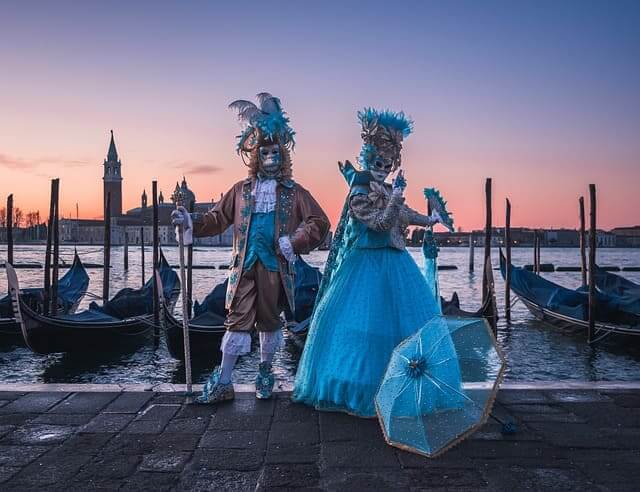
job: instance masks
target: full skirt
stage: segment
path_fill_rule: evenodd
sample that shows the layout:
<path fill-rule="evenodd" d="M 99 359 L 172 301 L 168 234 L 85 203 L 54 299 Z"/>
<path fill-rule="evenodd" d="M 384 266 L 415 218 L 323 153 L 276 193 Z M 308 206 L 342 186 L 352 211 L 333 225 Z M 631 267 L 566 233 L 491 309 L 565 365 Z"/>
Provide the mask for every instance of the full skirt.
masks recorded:
<path fill-rule="evenodd" d="M 321 410 L 340 411 L 363 417 L 375 417 L 374 398 L 394 349 L 401 341 L 415 333 L 439 312 L 439 306 L 421 271 L 407 251 L 390 248 L 352 250 L 335 273 L 329 286 L 316 308 L 296 377 L 293 399 Z"/>

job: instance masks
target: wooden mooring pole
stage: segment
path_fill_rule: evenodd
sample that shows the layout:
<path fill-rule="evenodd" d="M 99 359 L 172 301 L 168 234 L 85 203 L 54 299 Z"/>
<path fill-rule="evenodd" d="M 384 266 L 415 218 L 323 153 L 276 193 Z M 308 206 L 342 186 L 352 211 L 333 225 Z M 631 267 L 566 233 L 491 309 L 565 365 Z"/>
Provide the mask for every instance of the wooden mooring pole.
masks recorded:
<path fill-rule="evenodd" d="M 192 243 L 188 246 L 187 251 L 187 285 L 188 315 L 191 319 L 192 312 L 193 294 L 192 296 L 193 278 L 193 240 Z M 195 203 L 191 201 L 189 208 L 190 215 L 194 213 L 195 207 Z"/>
<path fill-rule="evenodd" d="M 589 248 L 588 283 L 589 314 L 588 341 L 590 343 L 594 340 L 595 328 L 596 298 L 596 292 L 595 277 L 597 225 L 596 216 L 596 189 L 595 184 L 589 184 L 590 206 L 590 225 Z"/>
<path fill-rule="evenodd" d="M 537 259 L 538 271 L 538 274 L 542 273 L 541 272 L 541 248 L 543 236 L 542 230 L 541 232 L 539 229 L 538 234 Z"/>
<path fill-rule="evenodd" d="M 585 215 L 584 201 L 584 197 L 581 196 L 579 199 L 579 205 L 580 227 L 579 240 L 581 263 L 582 285 L 585 286 L 587 285 L 587 271 L 586 248 Z"/>
<path fill-rule="evenodd" d="M 13 250 L 13 194 L 11 194 L 7 197 L 6 216 L 7 245 L 7 263 L 13 265 L 14 261 Z"/>
<path fill-rule="evenodd" d="M 128 272 L 128 234 L 126 226 L 125 226 L 123 231 L 124 235 L 124 253 L 123 251 L 124 257 L 124 270 Z"/>
<path fill-rule="evenodd" d="M 469 272 L 474 272 L 474 237 L 473 233 L 469 233 Z"/>
<path fill-rule="evenodd" d="M 50 203 L 49 216 L 47 224 L 47 234 L 45 254 L 45 267 L 44 276 L 43 299 L 43 311 L 45 315 L 50 314 L 51 298 L 51 258 L 52 238 L 54 207 L 54 196 L 55 180 L 51 181 Z"/>
<path fill-rule="evenodd" d="M 158 211 L 158 198 L 157 181 L 153 180 L 152 185 L 153 213 L 153 267 L 152 271 L 153 285 L 153 318 L 156 329 L 158 331 L 159 319 L 159 310 L 160 308 L 158 300 L 158 286 L 155 277 L 155 273 L 159 264 L 159 234 Z"/>
<path fill-rule="evenodd" d="M 492 178 L 487 178 L 485 184 L 485 199 L 486 217 L 484 241 L 484 258 L 483 265 L 486 270 L 487 263 L 491 261 L 491 247 L 492 225 Z M 487 275 L 483 275 L 482 292 L 483 304 L 489 293 L 489 288 Z"/>
<path fill-rule="evenodd" d="M 508 323 L 511 319 L 510 280 L 511 282 L 511 205 L 509 199 L 506 199 L 505 235 L 506 262 L 505 283 L 505 318 Z"/>
<path fill-rule="evenodd" d="M 55 208 L 53 224 L 53 246 L 52 269 L 52 289 L 51 300 L 52 304 L 51 311 L 52 315 L 57 315 L 58 307 L 58 292 L 59 270 L 59 179 L 55 178 L 55 183 L 54 202 Z"/>
<path fill-rule="evenodd" d="M 109 299 L 110 267 L 111 225 L 111 193 L 109 192 L 106 197 L 104 213 L 104 245 L 103 262 L 104 266 L 103 271 L 103 303 L 107 303 Z"/>
<path fill-rule="evenodd" d="M 144 286 L 145 282 L 145 248 L 144 231 L 144 227 L 140 227 L 140 233 L 141 255 L 141 285 Z"/>

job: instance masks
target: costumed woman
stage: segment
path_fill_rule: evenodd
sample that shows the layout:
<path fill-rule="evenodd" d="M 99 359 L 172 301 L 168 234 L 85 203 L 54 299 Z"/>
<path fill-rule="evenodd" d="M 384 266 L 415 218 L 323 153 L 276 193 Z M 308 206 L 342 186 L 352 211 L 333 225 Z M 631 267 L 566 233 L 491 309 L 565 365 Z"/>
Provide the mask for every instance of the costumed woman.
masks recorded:
<path fill-rule="evenodd" d="M 405 232 L 408 225 L 431 226 L 442 220 L 435 211 L 430 217 L 405 206 L 404 193 L 406 182 L 400 170 L 391 184 L 385 182 L 389 175 L 400 168 L 403 141 L 412 131 L 412 122 L 402 113 L 366 109 L 358 113 L 363 144 L 358 160 L 362 169 L 357 171 L 349 161 L 338 165 L 350 188 L 329 255 L 304 351 L 297 372 L 293 399 L 321 410 L 342 411 L 361 417 L 375 417 L 374 399 L 393 350 L 404 339 L 413 334 L 440 311 L 439 302 L 420 269 L 405 248 Z"/>
<path fill-rule="evenodd" d="M 228 312 L 225 322 L 227 331 L 221 343 L 222 363 L 213 372 L 205 384 L 202 395 L 195 400 L 199 403 L 214 403 L 234 398 L 232 372 L 239 356 L 250 353 L 251 331 L 258 330 L 260 343 L 260 362 L 256 379 L 256 398 L 270 399 L 275 382 L 271 362 L 282 341 L 281 314 L 286 305 L 294 312 L 294 265 L 297 254 L 306 254 L 320 245 L 329 229 L 328 218 L 311 194 L 292 179 L 292 165 L 290 152 L 294 145 L 294 132 L 278 98 L 266 93 L 259 93 L 257 105 L 249 101 L 239 100 L 232 102 L 229 107 L 237 111 L 244 128 L 236 148 L 249 169 L 249 176 L 234 185 L 210 211 L 203 215 L 193 214 L 193 234 L 197 237 L 218 235 L 233 226 L 233 250 L 225 302 Z M 188 229 L 192 219 L 184 208 L 180 207 L 172 215 L 174 225 L 185 224 Z"/>

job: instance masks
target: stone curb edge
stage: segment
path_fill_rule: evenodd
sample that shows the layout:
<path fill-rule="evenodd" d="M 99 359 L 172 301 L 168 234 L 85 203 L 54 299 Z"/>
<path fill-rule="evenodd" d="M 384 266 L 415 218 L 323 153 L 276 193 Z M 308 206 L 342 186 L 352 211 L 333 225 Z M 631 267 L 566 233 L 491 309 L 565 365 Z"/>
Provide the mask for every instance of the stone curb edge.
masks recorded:
<path fill-rule="evenodd" d="M 145 391 L 164 393 L 182 392 L 186 391 L 186 385 L 166 383 L 154 384 L 109 384 L 21 383 L 0 383 L 0 392 L 6 391 L 17 392 L 147 392 Z M 533 382 L 503 383 L 500 387 L 501 390 L 527 390 L 531 391 L 554 390 L 571 390 L 582 391 L 605 390 L 640 390 L 640 381 L 604 381 L 600 382 L 580 381 L 535 381 Z M 251 384 L 234 384 L 235 391 L 239 393 L 254 393 L 256 388 Z M 293 384 L 281 384 L 274 391 L 287 394 L 293 390 Z M 193 385 L 193 392 L 200 392 L 203 385 Z M 479 385 L 473 385 L 476 389 Z"/>

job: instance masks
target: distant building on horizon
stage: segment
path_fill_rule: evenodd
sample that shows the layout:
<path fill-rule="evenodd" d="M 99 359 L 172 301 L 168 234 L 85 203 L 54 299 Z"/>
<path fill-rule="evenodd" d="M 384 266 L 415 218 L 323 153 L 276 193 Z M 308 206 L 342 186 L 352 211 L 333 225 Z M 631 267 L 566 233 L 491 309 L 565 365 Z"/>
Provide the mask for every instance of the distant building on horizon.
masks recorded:
<path fill-rule="evenodd" d="M 148 205 L 146 190 L 142 192 L 140 206 L 122 213 L 122 187 L 123 179 L 120 159 L 117 152 L 113 131 L 112 129 L 107 156 L 103 163 L 104 203 L 105 208 L 108 194 L 111 193 L 110 201 L 111 219 L 111 245 L 123 245 L 125 241 L 125 233 L 129 245 L 151 244 L 153 235 L 153 207 Z M 104 219 L 70 219 L 60 218 L 60 238 L 63 243 L 104 244 Z M 158 232 L 161 245 L 176 245 L 175 229 L 171 224 L 171 213 L 175 208 L 175 204 L 171 202 L 165 203 L 164 194 L 160 190 L 158 198 Z M 183 176 L 182 183 L 176 183 L 176 189 L 184 196 L 187 207 L 193 202 L 195 212 L 206 212 L 215 206 L 216 202 L 197 202 L 195 194 L 189 188 L 185 177 Z M 194 239 L 194 244 L 205 246 L 232 246 L 232 227 L 219 236 Z"/>
<path fill-rule="evenodd" d="M 111 138 L 107 156 L 103 164 L 104 169 L 103 174 L 103 210 L 105 210 L 108 194 L 110 194 L 110 211 L 112 217 L 118 217 L 122 215 L 122 184 L 123 178 L 121 172 L 121 162 L 118 156 L 115 144 L 113 130 L 111 130 Z"/>

